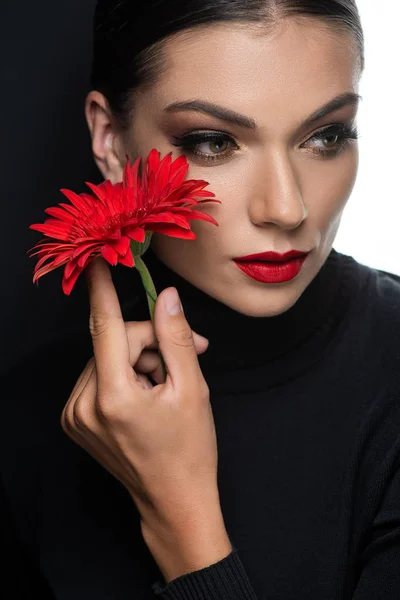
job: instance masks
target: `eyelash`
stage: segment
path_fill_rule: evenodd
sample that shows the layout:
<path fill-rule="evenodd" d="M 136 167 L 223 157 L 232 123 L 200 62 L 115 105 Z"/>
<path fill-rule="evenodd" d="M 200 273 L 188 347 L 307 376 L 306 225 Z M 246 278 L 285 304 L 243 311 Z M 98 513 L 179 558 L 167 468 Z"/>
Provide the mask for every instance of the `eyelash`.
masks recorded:
<path fill-rule="evenodd" d="M 207 161 L 215 162 L 230 158 L 239 147 L 230 135 L 222 132 L 212 131 L 206 131 L 202 132 L 193 132 L 180 137 L 173 136 L 172 141 L 172 145 L 178 147 L 187 154 L 201 159 Z M 336 148 L 332 150 L 325 150 L 317 149 L 315 153 L 325 158 L 332 158 L 338 156 L 341 152 L 347 148 L 351 141 L 360 138 L 358 129 L 347 124 L 342 123 L 340 124 L 332 125 L 321 130 L 309 139 L 324 139 L 332 135 L 340 137 Z M 216 155 L 212 155 L 196 151 L 194 147 L 209 142 L 217 142 L 222 140 L 232 142 L 235 147 L 228 151 Z"/>

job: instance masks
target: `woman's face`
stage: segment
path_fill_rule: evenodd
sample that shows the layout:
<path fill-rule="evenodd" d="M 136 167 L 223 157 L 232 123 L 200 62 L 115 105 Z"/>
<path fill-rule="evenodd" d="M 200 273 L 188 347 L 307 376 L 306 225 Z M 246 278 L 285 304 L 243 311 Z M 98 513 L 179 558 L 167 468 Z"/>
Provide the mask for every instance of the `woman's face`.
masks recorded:
<path fill-rule="evenodd" d="M 352 101 L 307 125 L 305 120 L 333 99 L 346 93 L 357 94 L 360 74 L 357 51 L 347 34 L 335 33 L 319 22 L 301 19 L 283 21 L 271 34 L 256 28 L 229 23 L 208 25 L 173 37 L 165 44 L 166 68 L 158 83 L 137 93 L 134 119 L 124 139 L 115 137 L 112 143 L 94 145 L 96 160 L 105 178 L 120 181 L 126 153 L 131 157 L 146 156 L 154 146 L 163 154 L 173 151 L 174 158 L 184 153 L 190 166 L 187 178 L 204 179 L 221 203 L 204 203 L 200 209 L 212 215 L 219 222 L 219 227 L 203 221 L 192 221 L 192 229 L 196 234 L 197 240 L 183 240 L 159 234 L 153 234 L 152 247 L 164 263 L 197 287 L 234 309 L 249 316 L 275 316 L 291 308 L 320 270 L 331 250 L 344 209 L 354 185 L 358 167 L 358 146 L 355 140 L 344 137 L 341 128 L 354 129 L 358 101 Z M 278 283 L 262 283 L 251 278 L 239 269 L 232 258 L 268 251 L 283 253 L 292 249 L 311 251 L 298 275 L 289 281 Z M 106 157 L 111 145 L 119 158 L 118 166 Z M 217 113 L 232 111 L 240 115 L 236 122 Z M 87 115 L 90 122 L 90 98 L 87 102 Z M 198 107 L 183 106 L 189 102 L 197 102 Z M 210 140 L 209 133 L 219 134 Z"/>

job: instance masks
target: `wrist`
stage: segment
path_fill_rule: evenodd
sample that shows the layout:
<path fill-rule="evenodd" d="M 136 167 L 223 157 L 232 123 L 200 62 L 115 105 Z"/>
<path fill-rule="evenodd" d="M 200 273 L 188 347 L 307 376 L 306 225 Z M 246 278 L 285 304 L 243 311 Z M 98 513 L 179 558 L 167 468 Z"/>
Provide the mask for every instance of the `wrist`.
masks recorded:
<path fill-rule="evenodd" d="M 161 527 L 155 527 L 143 521 L 141 523 L 142 533 L 144 540 L 160 569 L 167 583 L 184 574 L 199 570 L 220 561 L 231 553 L 232 547 L 224 523 L 221 511 L 214 510 L 203 517 L 195 516 L 186 519 L 175 526 Z"/>

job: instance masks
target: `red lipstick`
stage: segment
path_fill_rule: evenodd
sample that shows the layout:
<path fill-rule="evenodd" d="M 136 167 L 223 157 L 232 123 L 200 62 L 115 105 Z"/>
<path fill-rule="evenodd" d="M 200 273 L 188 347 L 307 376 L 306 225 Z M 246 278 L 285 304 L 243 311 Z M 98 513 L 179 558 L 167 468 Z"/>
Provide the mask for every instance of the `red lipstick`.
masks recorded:
<path fill-rule="evenodd" d="M 267 252 L 239 257 L 233 259 L 236 265 L 247 275 L 253 279 L 265 283 L 279 283 L 291 280 L 298 275 L 309 253 L 292 249 L 291 251 L 281 254 L 274 252 Z"/>

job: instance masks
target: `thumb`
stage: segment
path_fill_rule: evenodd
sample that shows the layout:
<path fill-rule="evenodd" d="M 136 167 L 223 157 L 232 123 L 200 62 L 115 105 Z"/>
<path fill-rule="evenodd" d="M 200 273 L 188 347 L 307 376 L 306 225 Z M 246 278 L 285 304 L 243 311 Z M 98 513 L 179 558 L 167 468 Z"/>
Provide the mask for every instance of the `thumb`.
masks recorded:
<path fill-rule="evenodd" d="M 170 287 L 163 290 L 157 298 L 154 316 L 155 335 L 159 343 L 159 348 L 163 356 L 172 385 L 176 389 L 189 389 L 197 386 L 199 382 L 204 380 L 199 364 L 192 330 L 186 319 L 180 299 L 176 288 Z"/>

